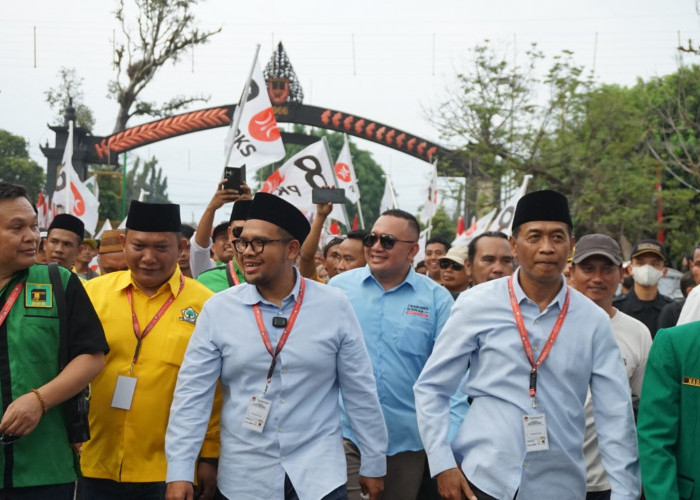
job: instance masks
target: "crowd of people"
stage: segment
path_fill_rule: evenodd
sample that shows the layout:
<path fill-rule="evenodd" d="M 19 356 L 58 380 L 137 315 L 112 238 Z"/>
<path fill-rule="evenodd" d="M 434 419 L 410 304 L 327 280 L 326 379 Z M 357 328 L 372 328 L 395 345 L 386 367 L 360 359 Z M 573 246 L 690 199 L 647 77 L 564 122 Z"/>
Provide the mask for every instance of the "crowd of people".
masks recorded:
<path fill-rule="evenodd" d="M 510 237 L 498 231 L 478 234 L 465 246 L 453 246 L 439 237 L 427 239 L 424 260 L 416 265 L 420 228 L 415 216 L 398 208 L 383 212 L 372 226 L 320 244 L 332 204 L 320 204 L 311 223 L 297 208 L 273 194 L 218 188 L 196 228 L 181 224 L 179 205 L 131 202 L 125 229 L 106 231 L 98 241 L 86 237 L 82 221 L 68 214 L 57 215 L 45 233 L 37 227 L 36 211 L 23 187 L 0 181 L 0 395 L 2 399 L 0 500 L 225 499 L 333 500 L 534 499 L 700 499 L 699 433 L 700 383 L 700 246 L 694 249 L 681 284 L 683 302 L 661 295 L 658 284 L 670 265 L 663 245 L 654 239 L 637 242 L 625 263 L 619 243 L 606 234 L 587 234 L 575 242 L 567 198 L 551 190 L 525 194 L 516 205 Z M 216 211 L 233 203 L 228 221 L 215 225 Z M 99 274 L 88 265 L 97 257 Z"/>

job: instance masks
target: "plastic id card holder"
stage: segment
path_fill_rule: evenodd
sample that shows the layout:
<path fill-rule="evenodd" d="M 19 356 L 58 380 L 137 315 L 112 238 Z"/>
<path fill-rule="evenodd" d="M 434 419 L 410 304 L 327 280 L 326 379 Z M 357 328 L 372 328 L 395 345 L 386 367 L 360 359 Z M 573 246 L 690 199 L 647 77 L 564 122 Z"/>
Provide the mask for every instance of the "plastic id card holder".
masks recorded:
<path fill-rule="evenodd" d="M 137 378 L 119 375 L 116 384 L 111 405 L 112 407 L 127 410 L 129 410 L 131 405 L 135 389 Z"/>
<path fill-rule="evenodd" d="M 250 401 L 247 408 L 243 423 L 243 427 L 250 430 L 260 433 L 262 433 L 270 410 L 271 401 L 259 396 L 253 396 Z"/>
<path fill-rule="evenodd" d="M 549 449 L 545 414 L 534 414 L 532 415 L 524 415 L 523 419 L 524 435 L 526 448 L 526 452 L 539 451 L 544 451 Z"/>

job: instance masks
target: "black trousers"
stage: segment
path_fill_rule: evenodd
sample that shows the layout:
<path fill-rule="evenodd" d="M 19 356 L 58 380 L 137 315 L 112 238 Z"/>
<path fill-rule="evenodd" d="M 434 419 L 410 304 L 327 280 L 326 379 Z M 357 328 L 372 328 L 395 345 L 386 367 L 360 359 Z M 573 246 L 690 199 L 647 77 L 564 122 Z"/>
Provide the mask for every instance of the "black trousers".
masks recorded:
<path fill-rule="evenodd" d="M 50 485 L 31 487 L 0 489 L 0 500 L 72 500 L 74 492 L 75 483 L 65 483 L 67 484 Z"/>
<path fill-rule="evenodd" d="M 347 490 L 345 485 L 342 485 L 325 496 L 320 500 L 347 500 Z M 285 483 L 284 488 L 285 496 L 285 500 L 300 500 L 288 476 L 285 475 Z M 217 489 L 214 500 L 230 500 Z"/>

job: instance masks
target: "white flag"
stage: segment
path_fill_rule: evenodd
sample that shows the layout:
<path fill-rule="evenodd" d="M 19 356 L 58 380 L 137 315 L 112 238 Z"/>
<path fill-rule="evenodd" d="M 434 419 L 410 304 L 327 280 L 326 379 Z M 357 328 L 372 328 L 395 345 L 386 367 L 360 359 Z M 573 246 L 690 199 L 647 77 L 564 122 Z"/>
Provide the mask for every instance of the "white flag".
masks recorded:
<path fill-rule="evenodd" d="M 312 189 L 333 184 L 334 178 L 332 161 L 322 139 L 301 151 L 286 161 L 281 167 L 268 177 L 261 187 L 260 191 L 274 194 L 288 201 L 302 211 L 315 213 L 316 208 L 312 201 Z M 348 222 L 341 204 L 334 204 L 333 209 L 329 217 L 338 221 L 348 227 Z"/>
<path fill-rule="evenodd" d="M 419 250 L 413 260 L 414 265 L 418 263 L 423 260 L 424 260 L 425 256 L 425 247 L 427 239 L 427 235 L 429 230 L 429 227 L 420 232 L 418 242 L 419 246 Z"/>
<path fill-rule="evenodd" d="M 423 214 L 426 219 L 430 219 L 436 214 L 438 203 L 438 195 L 437 184 L 438 180 L 437 169 L 437 165 L 433 163 L 431 175 L 427 189 L 427 197 L 423 206 Z"/>
<path fill-rule="evenodd" d="M 97 240 L 101 239 L 102 236 L 105 231 L 112 230 L 113 228 L 110 219 L 106 219 L 101 228 L 99 232 L 95 235 L 95 239 Z"/>
<path fill-rule="evenodd" d="M 80 179 L 72 164 L 73 144 L 73 121 L 69 125 L 69 133 L 62 162 L 57 169 L 57 179 L 53 199 L 55 204 L 63 207 L 63 213 L 71 214 L 83 221 L 85 228 L 90 234 L 94 234 L 98 219 L 98 212 L 99 202 L 91 192 Z"/>
<path fill-rule="evenodd" d="M 379 212 L 381 215 L 384 211 L 396 208 L 395 199 L 392 186 L 390 177 L 387 174 L 385 177 L 385 187 L 383 195 L 381 199 L 379 208 Z"/>
<path fill-rule="evenodd" d="M 500 231 L 509 236 L 511 235 L 511 226 L 516 206 L 519 199 L 525 194 L 529 180 L 532 176 L 526 174 L 519 189 L 508 199 L 496 218 L 493 221 L 490 225 L 488 230 L 493 231 Z"/>
<path fill-rule="evenodd" d="M 360 199 L 360 193 L 350 151 L 349 144 L 345 135 L 345 141 L 334 166 L 336 178 L 338 182 L 338 188 L 344 188 L 346 197 L 351 203 L 356 204 Z"/>
<path fill-rule="evenodd" d="M 497 209 L 494 209 L 476 221 L 472 221 L 472 224 L 460 235 L 452 242 L 451 246 L 468 245 L 473 238 L 488 230 L 489 226 L 493 219 Z"/>
<path fill-rule="evenodd" d="M 259 64 L 256 60 L 249 84 L 249 88 L 246 98 L 242 98 L 236 109 L 225 140 L 225 154 L 226 166 L 240 167 L 245 165 L 249 179 L 257 169 L 283 159 L 285 155 L 285 150 L 267 91 L 267 87 Z M 233 129 L 239 115 L 238 131 Z"/>

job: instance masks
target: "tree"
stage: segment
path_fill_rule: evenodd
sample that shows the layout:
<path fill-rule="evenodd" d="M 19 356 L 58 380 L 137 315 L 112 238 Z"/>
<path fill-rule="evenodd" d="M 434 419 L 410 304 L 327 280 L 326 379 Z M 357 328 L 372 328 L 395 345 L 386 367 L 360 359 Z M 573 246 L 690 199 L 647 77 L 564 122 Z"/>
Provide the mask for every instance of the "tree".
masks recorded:
<path fill-rule="evenodd" d="M 157 158 L 153 157 L 149 160 L 142 163 L 140 158 L 137 157 L 130 171 L 127 172 L 127 207 L 131 200 L 139 200 L 140 196 L 142 190 L 146 192 L 142 201 L 152 203 L 170 203 L 167 192 L 167 177 L 163 173 L 162 168 L 157 166 L 158 162 Z"/>
<path fill-rule="evenodd" d="M 92 111 L 87 105 L 83 104 L 84 94 L 82 88 L 84 78 L 79 77 L 75 68 L 61 67 L 57 74 L 60 83 L 55 87 L 50 88 L 44 92 L 46 102 L 50 105 L 51 109 L 56 113 L 54 120 L 58 123 L 63 123 L 65 110 L 70 106 L 74 106 L 76 117 L 76 125 L 89 130 L 93 129 L 95 122 L 94 116 Z"/>
<path fill-rule="evenodd" d="M 440 237 L 449 242 L 455 239 L 456 233 L 456 225 L 443 206 L 439 206 L 434 215 L 431 221 L 432 228 L 430 235 Z"/>
<path fill-rule="evenodd" d="M 29 157 L 26 140 L 7 131 L 0 129 L 0 180 L 5 182 L 24 185 L 27 189 L 30 199 L 36 200 L 40 190 L 44 186 L 45 178 L 43 168 Z"/>
<path fill-rule="evenodd" d="M 497 204 L 502 178 L 510 178 L 517 184 L 524 174 L 532 174 L 531 189 L 553 188 L 566 195 L 570 201 L 577 234 L 595 231 L 607 233 L 619 239 L 635 241 L 656 231 L 654 212 L 655 170 L 644 144 L 649 129 L 647 108 L 638 90 L 615 86 L 595 85 L 591 79 L 584 76 L 584 68 L 573 63 L 572 52 L 564 51 L 555 57 L 543 77 L 536 77 L 543 55 L 533 46 L 528 53 L 522 68 L 501 56 L 488 46 L 478 46 L 472 73 L 458 75 L 457 85 L 432 118 L 443 136 L 456 143 L 461 156 L 445 170 L 465 174 L 472 196 L 466 199 L 474 207 L 487 209 Z"/>
<path fill-rule="evenodd" d="M 119 21 L 125 41 L 119 44 L 116 50 L 114 65 L 117 72 L 115 79 L 110 82 L 108 88 L 110 97 L 114 98 L 119 104 L 119 111 L 113 133 L 125 130 L 128 120 L 134 116 L 162 117 L 171 115 L 194 102 L 207 101 L 207 97 L 177 96 L 164 103 L 140 100 L 139 96 L 154 77 L 158 70 L 168 62 L 177 63 L 187 50 L 206 43 L 210 37 L 220 32 L 221 28 L 211 31 L 200 31 L 196 26 L 196 21 L 191 9 L 197 4 L 197 0 L 131 0 L 136 11 L 134 23 L 130 22 L 124 0 L 120 0 L 114 17 Z"/>

